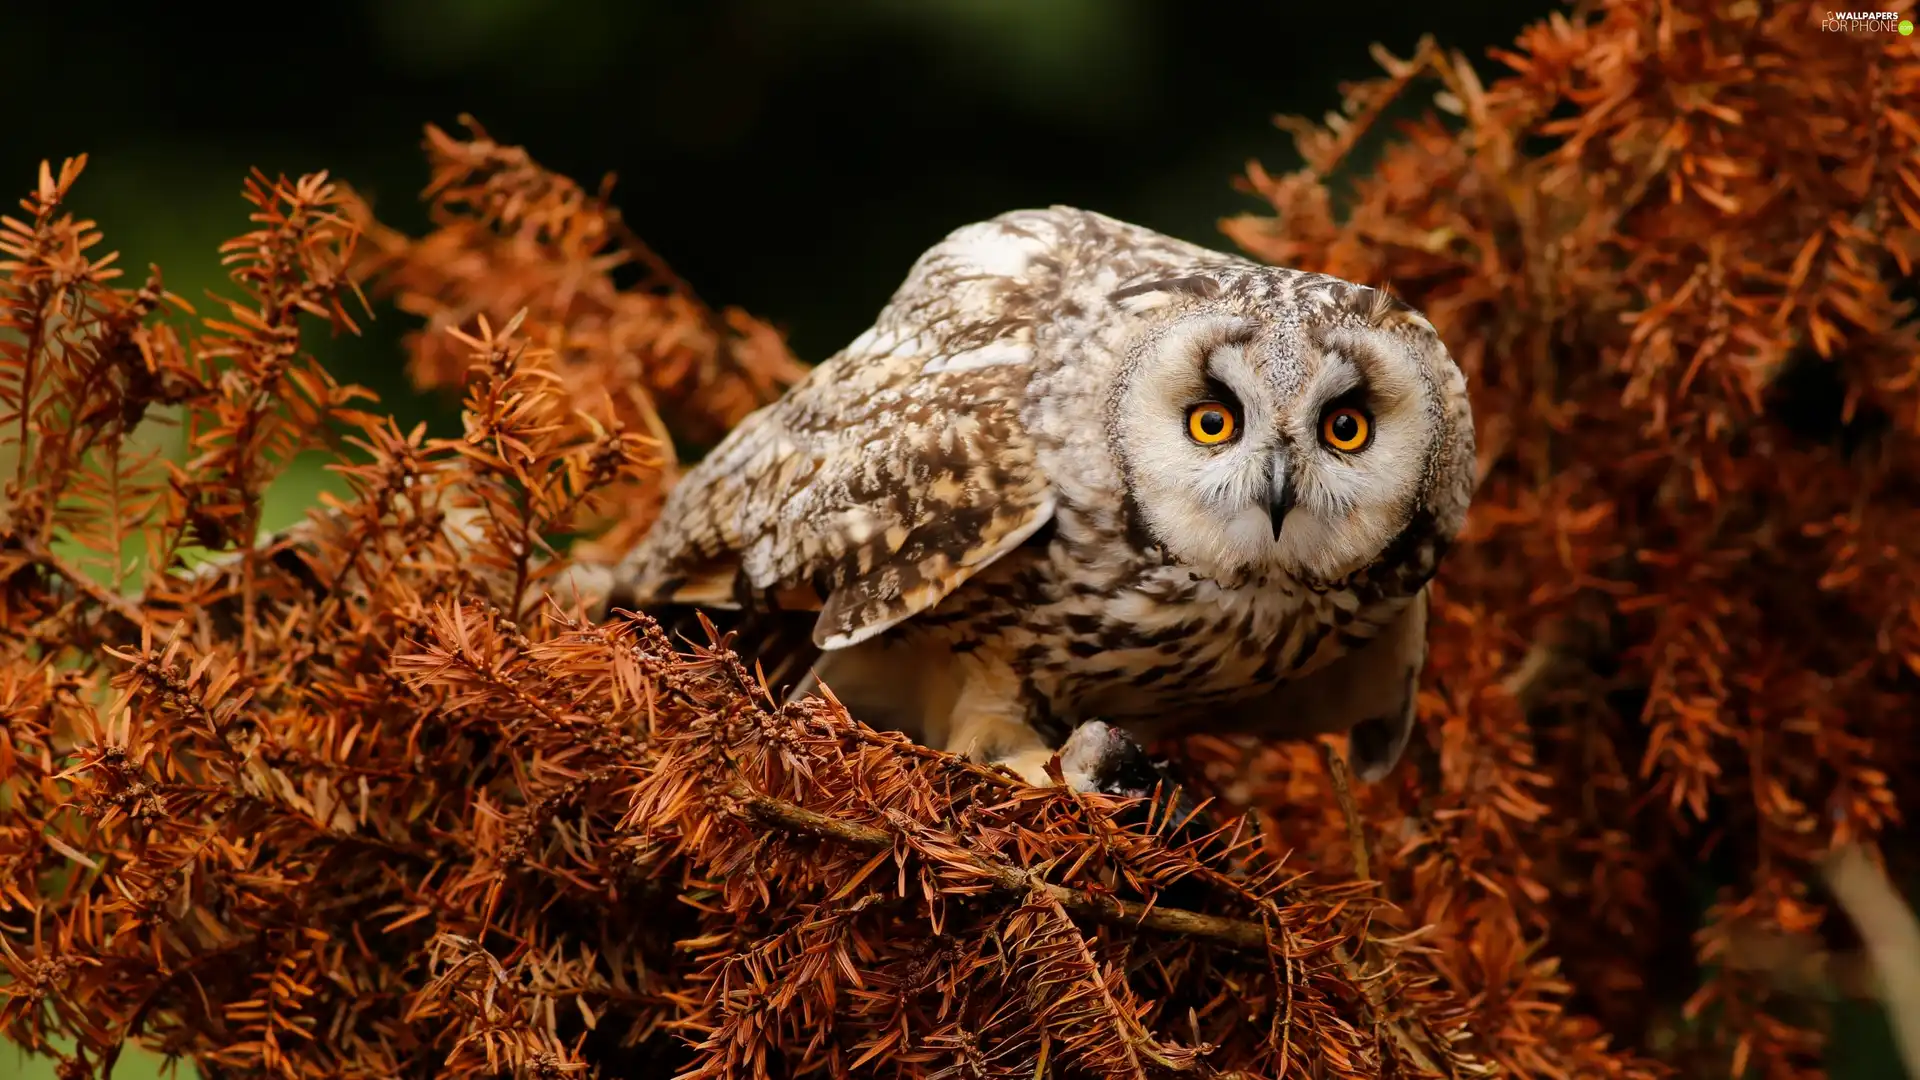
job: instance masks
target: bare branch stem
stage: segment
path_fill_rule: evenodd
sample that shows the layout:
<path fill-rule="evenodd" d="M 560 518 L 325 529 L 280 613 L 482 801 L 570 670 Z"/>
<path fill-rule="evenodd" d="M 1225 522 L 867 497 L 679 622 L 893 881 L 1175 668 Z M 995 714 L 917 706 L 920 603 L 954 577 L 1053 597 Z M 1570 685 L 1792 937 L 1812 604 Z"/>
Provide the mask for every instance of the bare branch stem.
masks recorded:
<path fill-rule="evenodd" d="M 1265 950 L 1269 941 L 1268 929 L 1260 923 L 1181 909 L 1146 905 L 1041 881 L 1033 872 L 980 856 L 969 856 L 972 862 L 1002 889 L 1014 892 L 1037 890 L 1072 914 L 1117 926 L 1128 926 L 1171 934 L 1203 937 L 1241 948 Z M 872 851 L 893 847 L 896 836 L 885 829 L 844 821 L 740 786 L 732 792 L 756 821 L 787 831 L 812 835 Z"/>
<path fill-rule="evenodd" d="M 83 571 L 69 565 L 49 548 L 30 540 L 24 544 L 27 556 L 34 562 L 62 578 L 68 586 L 121 617 L 137 628 L 150 628 L 152 624 L 146 613 L 125 596 L 104 586 Z"/>
<path fill-rule="evenodd" d="M 1338 805 L 1345 819 L 1356 878 L 1366 882 L 1371 880 L 1370 859 L 1361 819 L 1353 796 L 1350 770 L 1340 752 L 1325 739 L 1316 741 Z"/>

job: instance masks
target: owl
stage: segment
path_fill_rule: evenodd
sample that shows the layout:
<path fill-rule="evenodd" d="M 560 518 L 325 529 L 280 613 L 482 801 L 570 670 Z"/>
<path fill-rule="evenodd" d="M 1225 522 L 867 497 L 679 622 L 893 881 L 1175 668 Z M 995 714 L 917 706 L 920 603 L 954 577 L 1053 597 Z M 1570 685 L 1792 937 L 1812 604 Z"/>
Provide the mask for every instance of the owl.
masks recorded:
<path fill-rule="evenodd" d="M 1462 523 L 1474 486 L 1474 436 L 1464 377 L 1428 320 L 1385 292 L 1332 277 L 1253 263 L 1081 209 L 1020 210 L 957 229 L 918 259 L 873 326 L 741 425 L 675 484 L 651 533 L 618 565 L 610 607 L 734 612 L 761 628 L 797 627 L 807 661 L 790 684 L 796 697 L 825 686 L 858 718 L 1047 784 L 1052 756 L 1072 787 L 1099 790 L 1118 747 L 1196 733 L 1246 733 L 1278 739 L 1344 734 L 1353 771 L 1368 782 L 1387 774 L 1408 745 L 1426 650 L 1427 584 Z"/>

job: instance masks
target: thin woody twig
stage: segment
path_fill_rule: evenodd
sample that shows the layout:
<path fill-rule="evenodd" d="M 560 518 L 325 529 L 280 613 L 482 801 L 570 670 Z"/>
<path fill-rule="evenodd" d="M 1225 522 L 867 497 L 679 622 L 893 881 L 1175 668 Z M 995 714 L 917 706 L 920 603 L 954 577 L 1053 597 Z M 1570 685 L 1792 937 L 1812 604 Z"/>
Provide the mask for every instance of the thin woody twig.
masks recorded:
<path fill-rule="evenodd" d="M 1344 816 L 1353 858 L 1355 876 L 1361 880 L 1371 880 L 1370 860 L 1362 823 L 1352 793 L 1350 771 L 1345 760 L 1331 743 L 1325 740 L 1318 740 L 1317 744 L 1338 804 Z"/>
<path fill-rule="evenodd" d="M 1344 817 L 1356 878 L 1363 881 L 1371 881 L 1370 857 L 1362 820 L 1352 793 L 1351 772 L 1343 756 L 1330 740 L 1315 740 L 1338 804 Z M 1421 1068 L 1429 1072 L 1440 1072 L 1432 1059 L 1399 1025 L 1389 1020 L 1383 1024 L 1396 1044 Z M 1373 981 L 1362 977 L 1355 959 L 1344 949 L 1336 949 L 1336 958 L 1356 984 L 1362 987 L 1369 1007 L 1377 1017 L 1384 1015 Z"/>
<path fill-rule="evenodd" d="M 1260 923 L 1174 908 L 1141 904 L 1045 882 L 1032 872 L 976 855 L 969 859 L 1002 889 L 1015 892 L 1035 889 L 1070 913 L 1114 925 L 1129 926 L 1171 934 L 1197 936 L 1246 949 L 1265 949 L 1269 934 Z M 758 822 L 792 832 L 805 833 L 869 850 L 881 850 L 893 846 L 896 836 L 884 829 L 841 820 L 750 789 L 736 788 L 732 793 Z"/>
<path fill-rule="evenodd" d="M 1920 922 L 1878 865 L 1859 846 L 1848 846 L 1835 853 L 1822 869 L 1828 885 L 1858 929 L 1878 977 L 1879 992 L 1900 1054 L 1909 1077 L 1920 1078 Z"/>
<path fill-rule="evenodd" d="M 22 543 L 27 556 L 36 564 L 56 574 L 61 582 L 124 619 L 137 629 L 152 629 L 152 624 L 146 613 L 126 597 L 105 587 L 83 572 L 69 565 L 55 553 L 31 540 Z"/>

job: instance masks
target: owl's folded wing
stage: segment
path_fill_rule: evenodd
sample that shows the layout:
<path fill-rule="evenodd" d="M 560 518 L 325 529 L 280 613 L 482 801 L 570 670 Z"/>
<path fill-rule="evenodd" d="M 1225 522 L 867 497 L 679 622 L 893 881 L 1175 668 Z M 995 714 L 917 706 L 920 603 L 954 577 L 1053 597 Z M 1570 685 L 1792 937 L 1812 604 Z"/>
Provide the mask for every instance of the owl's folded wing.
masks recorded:
<path fill-rule="evenodd" d="M 812 640 L 826 651 L 859 643 L 930 607 L 1046 524 L 1054 510 L 1054 490 L 1038 468 L 1032 441 L 1020 419 L 1020 402 L 1027 374 L 1020 340 L 1004 340 L 986 363 L 955 365 L 904 355 L 843 354 L 821 366 L 780 401 L 747 419 L 673 490 L 657 525 L 623 565 L 624 593 L 641 608 L 653 604 L 819 610 Z"/>

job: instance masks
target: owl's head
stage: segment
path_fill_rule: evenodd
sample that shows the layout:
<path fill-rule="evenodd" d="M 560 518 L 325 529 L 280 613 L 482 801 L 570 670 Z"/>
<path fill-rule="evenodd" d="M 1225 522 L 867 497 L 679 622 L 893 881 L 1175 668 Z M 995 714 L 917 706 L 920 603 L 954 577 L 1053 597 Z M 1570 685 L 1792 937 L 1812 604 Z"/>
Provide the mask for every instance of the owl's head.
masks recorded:
<path fill-rule="evenodd" d="M 1124 358 L 1109 401 L 1108 435 L 1138 520 L 1169 556 L 1222 581 L 1274 570 L 1306 582 L 1335 582 L 1371 564 L 1416 524 L 1446 538 L 1458 532 L 1473 486 L 1473 434 L 1463 376 L 1427 320 L 1385 292 L 1314 274 L 1241 263 L 1137 283 L 1109 295 L 1121 312 Z"/>

